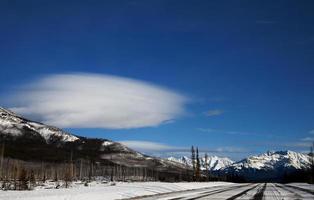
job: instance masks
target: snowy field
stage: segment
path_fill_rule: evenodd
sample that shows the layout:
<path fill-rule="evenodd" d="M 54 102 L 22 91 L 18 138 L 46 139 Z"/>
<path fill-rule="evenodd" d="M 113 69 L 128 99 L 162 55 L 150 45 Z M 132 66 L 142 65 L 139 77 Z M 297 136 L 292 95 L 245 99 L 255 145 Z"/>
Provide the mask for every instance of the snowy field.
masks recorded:
<path fill-rule="evenodd" d="M 53 187 L 46 186 L 42 188 L 38 187 L 34 190 L 28 191 L 0 191 L 0 200 L 102 200 L 121 199 L 125 199 L 139 196 L 150 195 L 154 195 L 164 193 L 169 193 L 178 191 L 189 190 L 211 187 L 220 186 L 232 185 L 232 183 L 219 182 L 201 183 L 184 183 L 186 182 L 178 183 L 150 182 L 137 182 L 131 183 L 119 182 L 115 184 L 117 185 L 112 185 L 109 183 L 104 184 L 99 182 L 93 182 L 87 187 L 82 184 L 78 183 L 74 183 L 72 187 L 67 189 L 66 188 L 58 189 L 44 189 L 47 188 L 51 188 Z"/>
<path fill-rule="evenodd" d="M 285 200 L 300 199 L 314 199 L 314 186 L 303 183 L 294 183 L 285 185 L 274 183 L 261 183 L 251 184 L 245 183 L 241 184 L 221 182 L 197 183 L 187 183 L 183 182 L 179 183 L 149 182 L 137 182 L 131 183 L 119 182 L 115 184 L 109 183 L 93 182 L 86 186 L 83 184 L 78 182 L 73 184 L 71 188 L 53 189 L 53 183 L 44 186 L 45 187 L 38 187 L 34 190 L 30 191 L 0 191 L 0 199 L 3 200 L 73 200 L 100 200 L 123 199 L 156 200 L 154 199 L 167 200 L 193 200 L 197 199 L 201 200 L 210 199 L 229 199 L 227 200 L 238 199 L 268 200 L 277 199 Z"/>

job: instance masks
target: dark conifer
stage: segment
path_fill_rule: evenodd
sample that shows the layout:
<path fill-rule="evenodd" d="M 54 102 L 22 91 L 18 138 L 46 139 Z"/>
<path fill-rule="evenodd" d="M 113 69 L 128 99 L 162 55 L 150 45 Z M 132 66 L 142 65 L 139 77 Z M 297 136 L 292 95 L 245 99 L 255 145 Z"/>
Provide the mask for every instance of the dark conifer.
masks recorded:
<path fill-rule="evenodd" d="M 200 179 L 200 162 L 198 148 L 196 148 L 196 171 L 195 176 L 197 181 L 201 180 Z"/>
<path fill-rule="evenodd" d="M 193 170 L 193 180 L 195 180 L 196 165 L 195 160 L 195 151 L 194 146 L 192 146 L 191 151 L 191 158 Z"/>

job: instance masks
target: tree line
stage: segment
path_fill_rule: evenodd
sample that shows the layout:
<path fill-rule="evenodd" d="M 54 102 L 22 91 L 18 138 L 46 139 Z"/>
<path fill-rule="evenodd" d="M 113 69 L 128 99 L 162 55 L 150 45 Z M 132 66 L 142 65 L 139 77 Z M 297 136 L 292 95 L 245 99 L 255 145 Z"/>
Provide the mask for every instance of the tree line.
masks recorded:
<path fill-rule="evenodd" d="M 179 171 L 167 170 L 163 171 L 155 167 L 151 167 L 143 165 L 137 166 L 127 166 L 113 162 L 111 159 L 95 159 L 95 157 L 88 157 L 82 158 L 74 157 L 72 150 L 68 158 L 62 161 L 58 160 L 54 162 L 44 160 L 40 161 L 30 160 L 22 160 L 17 158 L 13 158 L 9 156 L 5 156 L 6 148 L 4 140 L 0 143 L 0 187 L 4 190 L 20 190 L 31 189 L 38 185 L 42 185 L 48 181 L 52 181 L 56 183 L 56 187 L 69 187 L 73 181 L 81 181 L 87 184 L 92 181 L 97 180 L 101 180 L 106 182 L 113 181 L 176 181 L 189 180 L 188 175 L 183 170 Z"/>

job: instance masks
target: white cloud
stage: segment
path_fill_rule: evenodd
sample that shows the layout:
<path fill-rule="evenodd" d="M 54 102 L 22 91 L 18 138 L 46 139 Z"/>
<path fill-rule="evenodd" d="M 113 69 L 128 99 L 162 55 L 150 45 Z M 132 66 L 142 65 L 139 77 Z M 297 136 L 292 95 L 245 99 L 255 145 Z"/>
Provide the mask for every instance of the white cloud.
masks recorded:
<path fill-rule="evenodd" d="M 231 146 L 227 147 L 222 147 L 216 148 L 214 152 L 217 151 L 215 152 L 223 153 L 227 152 L 228 153 L 242 153 L 247 151 L 246 149 L 238 147 L 234 147 Z"/>
<path fill-rule="evenodd" d="M 183 147 L 173 146 L 162 143 L 154 142 L 150 141 L 132 140 L 127 140 L 123 141 L 117 141 L 129 147 L 130 148 L 148 155 L 165 158 L 173 156 L 174 157 L 188 156 L 189 158 L 191 155 L 191 146 L 187 147 Z M 231 146 L 223 146 L 225 147 L 205 148 L 199 148 L 199 150 L 200 156 L 204 156 L 205 152 L 209 155 L 214 155 L 222 157 L 229 157 L 233 159 L 239 159 L 247 156 L 250 150 L 243 148 Z"/>
<path fill-rule="evenodd" d="M 306 142 L 310 142 L 314 141 L 314 137 L 304 137 L 306 138 L 302 138 L 301 140 Z"/>
<path fill-rule="evenodd" d="M 280 144 L 279 145 L 280 147 L 291 148 L 295 148 L 308 150 L 312 145 L 312 141 L 310 141 L 310 138 L 302 138 L 293 142 L 284 142 Z M 275 146 L 278 146 L 278 144 L 279 143 L 272 144 Z"/>
<path fill-rule="evenodd" d="M 263 133 L 248 132 L 238 131 L 231 131 L 223 130 L 208 128 L 197 128 L 198 131 L 202 132 L 218 134 L 236 135 L 240 135 L 247 136 L 245 135 L 252 136 L 261 136 L 274 137 L 274 135 L 273 134 Z"/>
<path fill-rule="evenodd" d="M 306 141 L 302 142 L 298 142 L 287 144 L 286 145 L 286 146 L 291 147 L 307 148 L 310 148 L 312 144 L 310 142 Z"/>
<path fill-rule="evenodd" d="M 165 144 L 148 141 L 129 140 L 128 140 L 126 141 L 118 141 L 118 142 L 123 144 L 129 147 L 130 148 L 134 149 L 138 151 L 144 152 L 148 152 L 157 151 L 157 152 L 164 151 L 180 149 L 182 149 L 182 148 L 171 146 Z"/>
<path fill-rule="evenodd" d="M 206 116 L 216 116 L 221 115 L 225 112 L 224 111 L 219 109 L 215 109 L 213 110 L 209 110 L 206 112 L 205 113 Z"/>
<path fill-rule="evenodd" d="M 211 133 L 214 132 L 218 131 L 217 130 L 209 128 L 197 128 L 198 131 Z"/>
<path fill-rule="evenodd" d="M 149 141 L 133 140 L 126 140 L 124 141 L 118 141 L 118 142 L 138 151 L 145 152 L 163 152 L 163 154 L 168 153 L 178 152 L 179 153 L 184 153 L 190 154 L 191 148 L 192 147 L 181 147 L 168 145 L 166 144 Z M 247 152 L 247 149 L 242 148 L 238 147 L 227 146 L 223 147 L 211 148 L 199 148 L 199 152 L 222 153 L 240 153 Z"/>
<path fill-rule="evenodd" d="M 33 116 L 45 123 L 61 127 L 82 128 L 102 128 L 119 129 L 145 127 L 156 126 L 166 122 L 171 121 L 185 113 L 185 105 L 188 100 L 185 96 L 162 87 L 132 79 L 107 75 L 73 73 L 75 74 L 65 74 L 53 75 L 42 78 L 25 87 L 18 91 L 10 100 L 15 103 L 15 107 L 11 108 L 13 111 L 26 116 Z"/>
<path fill-rule="evenodd" d="M 309 131 L 310 134 L 314 134 L 314 129 L 312 130 Z"/>

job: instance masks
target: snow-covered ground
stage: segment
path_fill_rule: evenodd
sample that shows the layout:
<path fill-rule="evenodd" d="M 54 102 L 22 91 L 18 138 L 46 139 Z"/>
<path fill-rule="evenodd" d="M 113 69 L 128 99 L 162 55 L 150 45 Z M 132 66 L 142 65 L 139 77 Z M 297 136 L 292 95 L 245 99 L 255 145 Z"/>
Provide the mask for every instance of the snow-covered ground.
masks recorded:
<path fill-rule="evenodd" d="M 312 184 L 302 183 L 291 183 L 286 185 L 291 186 L 293 186 L 306 189 L 313 190 L 314 190 L 314 185 L 313 184 L 311 185 Z"/>
<path fill-rule="evenodd" d="M 77 183 L 73 183 L 71 188 L 51 189 L 44 189 L 49 187 L 49 185 L 44 187 L 38 187 L 33 190 L 29 191 L 0 191 L 0 199 L 3 200 L 71 200 L 102 200 L 121 199 L 130 198 L 138 196 L 151 195 L 180 191 L 211 187 L 233 185 L 233 183 L 220 182 L 198 183 L 188 183 L 184 182 L 176 183 L 154 182 L 132 182 L 134 183 L 119 182 L 114 185 L 110 183 L 93 182 L 86 186 L 82 183 L 78 182 Z"/>
<path fill-rule="evenodd" d="M 208 199 L 212 200 L 233 199 L 271 200 L 276 199 L 286 200 L 301 199 L 310 200 L 314 199 L 314 189 L 313 185 L 302 183 L 283 184 L 271 183 L 242 183 L 212 182 L 202 183 L 194 182 L 188 183 L 184 182 L 176 183 L 154 182 L 135 182 L 131 183 L 123 182 L 118 182 L 114 184 L 110 183 L 104 183 L 100 182 L 93 182 L 86 186 L 80 182 L 73 183 L 71 188 L 51 189 L 56 187 L 54 182 L 48 183 L 41 187 L 37 187 L 33 190 L 29 191 L 0 191 L 0 200 L 85 200 L 101 200 L 124 199 L 133 198 L 143 200 L 165 200 L 178 199 L 183 200 L 198 199 L 202 200 Z"/>

